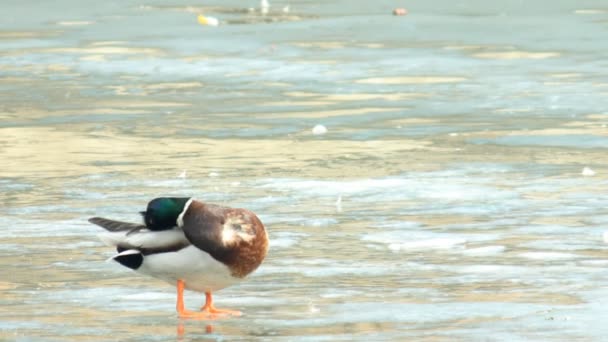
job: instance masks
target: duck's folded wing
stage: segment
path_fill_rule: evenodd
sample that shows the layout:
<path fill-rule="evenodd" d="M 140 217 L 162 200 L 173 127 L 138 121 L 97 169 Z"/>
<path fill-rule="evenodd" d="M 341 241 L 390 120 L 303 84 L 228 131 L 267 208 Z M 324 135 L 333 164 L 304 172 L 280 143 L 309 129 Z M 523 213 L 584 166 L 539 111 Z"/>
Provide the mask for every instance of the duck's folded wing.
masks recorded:
<path fill-rule="evenodd" d="M 143 225 L 123 222 L 102 218 L 97 217 L 89 219 L 89 222 L 100 226 L 109 231 L 98 234 L 99 239 L 106 245 L 116 247 L 119 252 L 127 250 L 137 250 L 144 254 L 150 254 L 177 251 L 190 245 L 183 232 L 179 229 L 175 229 L 160 231 L 150 231 Z"/>
<path fill-rule="evenodd" d="M 108 219 L 99 217 L 93 217 L 88 220 L 89 222 L 99 226 L 111 232 L 135 231 L 147 228 L 144 225 L 125 222 Z"/>

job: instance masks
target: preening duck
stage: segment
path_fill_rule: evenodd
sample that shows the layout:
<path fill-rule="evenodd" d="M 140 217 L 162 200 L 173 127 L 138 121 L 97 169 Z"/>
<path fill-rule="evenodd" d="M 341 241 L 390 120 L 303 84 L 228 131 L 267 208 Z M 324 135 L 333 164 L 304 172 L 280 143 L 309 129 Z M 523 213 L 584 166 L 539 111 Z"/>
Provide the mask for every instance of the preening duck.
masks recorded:
<path fill-rule="evenodd" d="M 164 280 L 177 286 L 177 311 L 180 317 L 189 318 L 210 318 L 221 314 L 240 315 L 239 311 L 218 309 L 214 307 L 212 293 L 237 283 L 258 268 L 266 256 L 268 248 L 268 237 L 263 224 L 254 213 L 246 209 L 232 208 L 200 202 L 191 198 L 162 197 L 154 199 L 148 203 L 146 211 L 141 212 L 145 224 L 135 224 L 97 217 L 92 218 L 88 221 L 104 228 L 108 231 L 98 235 L 106 245 L 116 247 L 118 253 L 111 258 L 124 266 L 143 274 Z M 183 298 L 184 289 L 206 293 L 206 302 L 199 312 L 185 310 Z"/>

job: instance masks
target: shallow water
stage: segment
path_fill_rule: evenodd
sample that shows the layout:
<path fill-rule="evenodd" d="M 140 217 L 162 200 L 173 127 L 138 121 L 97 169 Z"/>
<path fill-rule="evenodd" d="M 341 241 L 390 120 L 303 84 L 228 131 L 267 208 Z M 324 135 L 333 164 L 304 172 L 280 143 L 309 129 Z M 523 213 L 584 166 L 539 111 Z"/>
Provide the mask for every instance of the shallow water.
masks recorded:
<path fill-rule="evenodd" d="M 602 318 L 608 316 L 608 253 L 603 237 L 608 221 L 608 170 L 605 159 L 608 142 L 608 40 L 608 7 L 601 1 L 484 2 L 408 1 L 408 16 L 392 17 L 393 1 L 290 1 L 290 13 L 281 12 L 286 2 L 273 1 L 269 14 L 260 14 L 255 1 L 209 1 L 204 4 L 184 1 L 110 2 L 88 7 L 71 0 L 46 3 L 4 1 L 0 6 L 5 18 L 0 25 L 0 227 L 1 274 L 0 339 L 23 341 L 259 340 L 300 341 L 346 340 L 507 341 L 603 340 L 608 330 Z M 210 322 L 177 320 L 174 310 L 174 287 L 103 261 L 113 253 L 95 238 L 99 230 L 85 220 L 95 215 L 135 221 L 149 199 L 163 195 L 195 196 L 206 201 L 255 210 L 266 225 L 272 238 L 270 255 L 260 269 L 243 283 L 216 293 L 217 305 L 243 310 L 244 317 Z M 220 27 L 203 27 L 195 21 L 200 12 L 220 18 Z M 193 309 L 204 302 L 202 295 L 188 292 L 185 305 Z M 327 134 L 312 135 L 313 126 L 326 125 Z M 594 175 L 582 175 L 584 166 L 593 169 Z"/>

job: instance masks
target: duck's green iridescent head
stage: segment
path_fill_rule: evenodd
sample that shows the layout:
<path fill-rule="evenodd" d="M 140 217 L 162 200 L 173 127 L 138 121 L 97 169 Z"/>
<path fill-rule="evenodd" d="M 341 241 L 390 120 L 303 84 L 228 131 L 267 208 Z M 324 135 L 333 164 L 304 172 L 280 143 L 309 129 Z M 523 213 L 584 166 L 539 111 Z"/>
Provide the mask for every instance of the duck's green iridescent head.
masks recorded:
<path fill-rule="evenodd" d="M 144 222 L 148 229 L 155 231 L 172 229 L 178 225 L 177 221 L 179 216 L 183 212 L 186 205 L 190 198 L 161 197 L 154 199 L 148 203 L 147 210 L 141 213 L 144 219 Z"/>

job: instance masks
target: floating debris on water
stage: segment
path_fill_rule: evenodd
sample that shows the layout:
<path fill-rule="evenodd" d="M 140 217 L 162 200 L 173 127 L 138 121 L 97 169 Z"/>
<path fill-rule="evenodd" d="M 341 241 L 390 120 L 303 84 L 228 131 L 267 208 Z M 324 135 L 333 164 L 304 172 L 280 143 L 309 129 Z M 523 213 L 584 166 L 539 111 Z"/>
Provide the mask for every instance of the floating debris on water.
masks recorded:
<path fill-rule="evenodd" d="M 320 309 L 311 302 L 310 301 L 308 306 L 309 310 L 309 313 L 313 314 L 321 312 L 320 311 Z"/>
<path fill-rule="evenodd" d="M 312 130 L 312 133 L 315 135 L 321 135 L 326 134 L 328 130 L 327 129 L 324 125 L 319 124 L 315 126 L 314 126 Z"/>
<path fill-rule="evenodd" d="M 395 8 L 393 11 L 393 15 L 398 16 L 403 16 L 408 14 L 408 13 L 407 9 L 403 8 Z"/>
<path fill-rule="evenodd" d="M 217 26 L 219 25 L 219 21 L 217 18 L 208 16 L 205 16 L 201 14 L 200 13 L 197 17 L 198 22 L 202 25 L 209 26 Z"/>
<path fill-rule="evenodd" d="M 269 11 L 270 5 L 268 1 L 269 0 L 261 0 L 260 3 L 260 10 L 262 14 L 267 14 Z"/>
<path fill-rule="evenodd" d="M 187 176 L 187 170 L 183 170 L 178 176 L 178 178 L 183 179 L 185 179 Z"/>
<path fill-rule="evenodd" d="M 584 176 L 592 176 L 596 175 L 596 172 L 590 168 L 588 167 L 584 167 L 581 173 Z"/>

